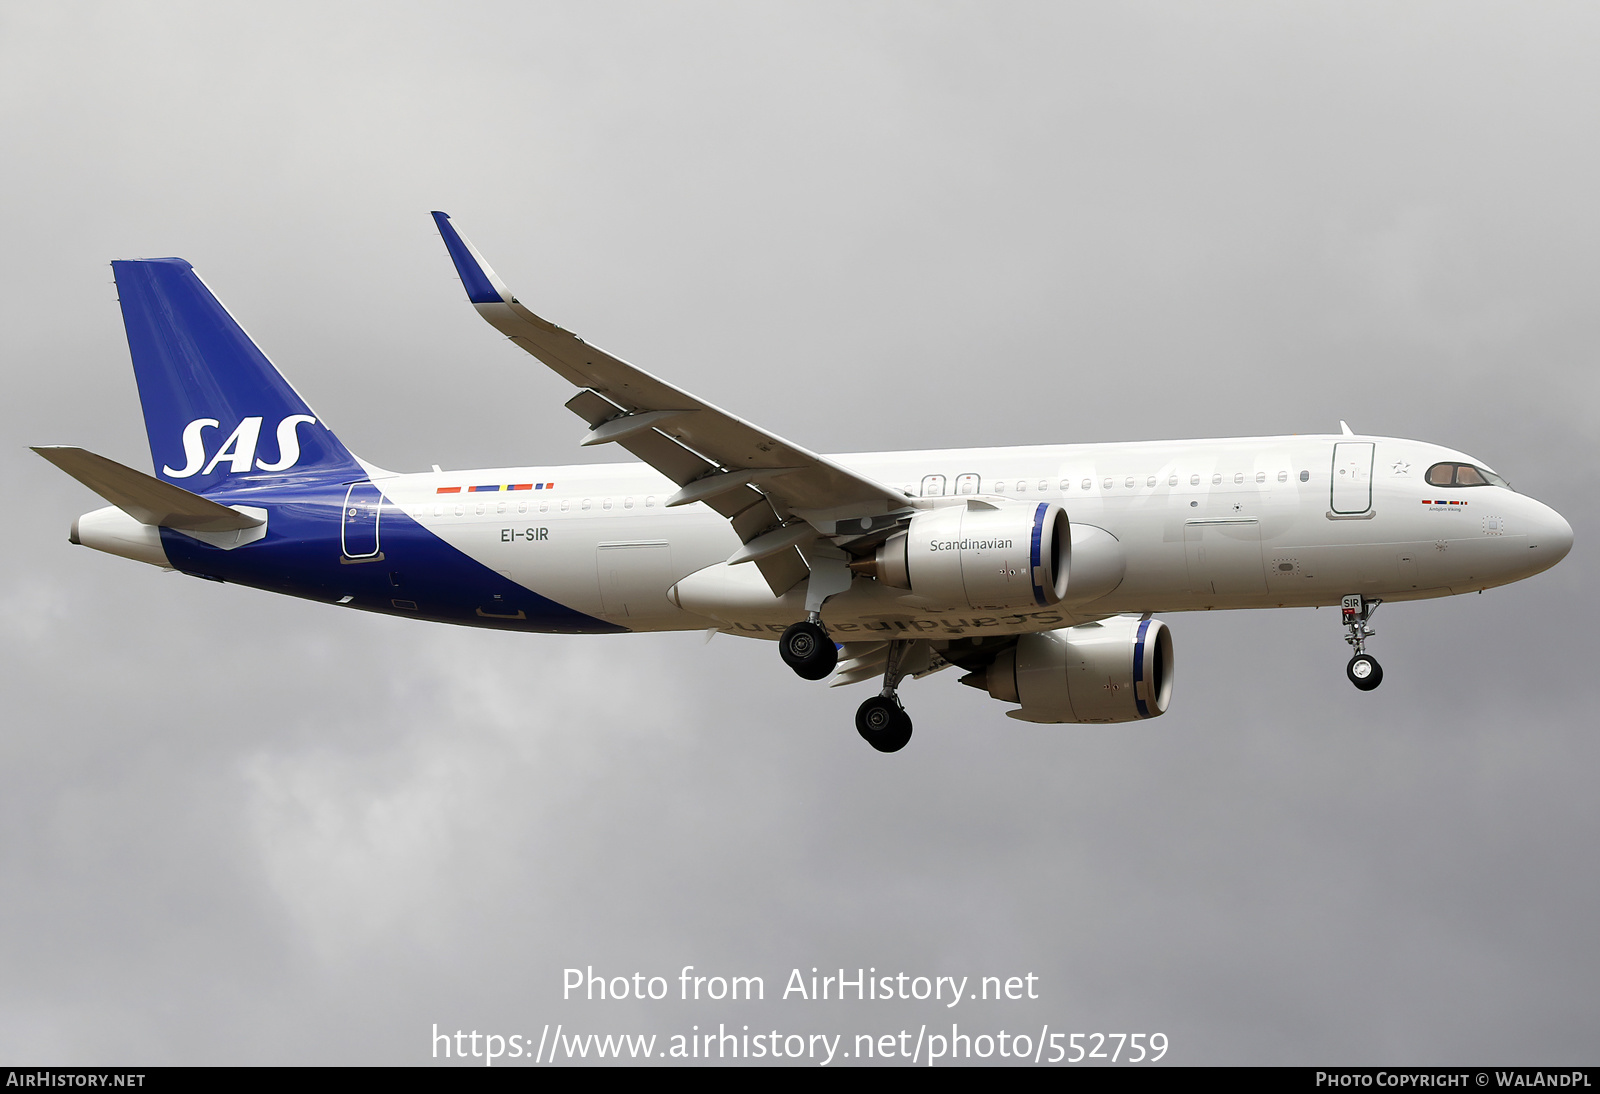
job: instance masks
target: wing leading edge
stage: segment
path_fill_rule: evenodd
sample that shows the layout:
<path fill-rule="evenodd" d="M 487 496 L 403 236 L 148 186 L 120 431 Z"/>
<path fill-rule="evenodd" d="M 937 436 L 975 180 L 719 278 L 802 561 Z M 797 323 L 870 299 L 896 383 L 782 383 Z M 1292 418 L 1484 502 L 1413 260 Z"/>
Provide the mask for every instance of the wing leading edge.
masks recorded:
<path fill-rule="evenodd" d="M 679 485 L 668 506 L 703 502 L 729 520 L 744 546 L 729 559 L 729 563 L 755 562 L 775 595 L 782 595 L 810 573 L 805 553 L 832 549 L 813 546 L 820 537 L 834 534 L 840 522 L 901 512 L 913 503 L 910 498 L 756 426 L 615 357 L 526 309 L 441 211 L 432 214 L 473 306 L 488 323 L 582 391 L 565 404 L 591 427 L 582 444 L 617 443 Z"/>

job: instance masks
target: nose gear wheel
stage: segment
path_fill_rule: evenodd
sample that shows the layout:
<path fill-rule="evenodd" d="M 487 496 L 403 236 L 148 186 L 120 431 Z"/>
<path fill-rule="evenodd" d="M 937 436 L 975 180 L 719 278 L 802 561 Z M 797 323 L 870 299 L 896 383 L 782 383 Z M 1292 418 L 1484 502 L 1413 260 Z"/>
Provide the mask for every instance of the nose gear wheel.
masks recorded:
<path fill-rule="evenodd" d="M 1382 682 L 1383 672 L 1377 660 L 1369 654 L 1362 653 L 1353 657 L 1347 665 L 1347 675 L 1353 685 L 1362 691 L 1372 691 Z"/>
<path fill-rule="evenodd" d="M 1370 691 L 1382 684 L 1383 672 L 1377 660 L 1365 651 L 1365 641 L 1377 634 L 1367 624 L 1383 601 L 1375 599 L 1367 599 L 1358 594 L 1343 596 L 1341 607 L 1342 621 L 1348 631 L 1345 641 L 1353 648 L 1354 655 L 1347 665 L 1347 677 L 1354 686 L 1363 691 Z"/>

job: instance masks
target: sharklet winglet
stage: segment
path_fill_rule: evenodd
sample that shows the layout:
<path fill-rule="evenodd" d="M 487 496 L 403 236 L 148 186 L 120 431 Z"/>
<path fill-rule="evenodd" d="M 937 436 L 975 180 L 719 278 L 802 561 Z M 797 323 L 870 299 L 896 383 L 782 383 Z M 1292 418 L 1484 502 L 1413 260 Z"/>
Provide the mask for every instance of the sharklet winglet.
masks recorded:
<path fill-rule="evenodd" d="M 432 215 L 467 293 L 469 301 L 475 304 L 498 304 L 507 302 L 511 296 L 504 285 L 472 245 L 461 236 L 452 225 L 448 214 L 435 210 Z"/>

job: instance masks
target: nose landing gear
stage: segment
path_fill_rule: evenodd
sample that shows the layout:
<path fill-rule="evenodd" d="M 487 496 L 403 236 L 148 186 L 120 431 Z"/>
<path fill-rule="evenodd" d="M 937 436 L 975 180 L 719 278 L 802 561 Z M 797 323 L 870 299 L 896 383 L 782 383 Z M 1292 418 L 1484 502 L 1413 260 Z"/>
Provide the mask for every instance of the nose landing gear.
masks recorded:
<path fill-rule="evenodd" d="M 906 640 L 892 640 L 889 645 L 883 688 L 879 695 L 869 698 L 857 709 L 856 722 L 859 735 L 878 751 L 888 753 L 899 751 L 910 741 L 913 723 L 898 699 L 897 688 L 910 667 L 907 662 L 907 655 L 914 643 Z"/>
<path fill-rule="evenodd" d="M 1341 612 L 1342 621 L 1349 631 L 1345 640 L 1353 647 L 1354 655 L 1346 666 L 1347 677 L 1354 686 L 1363 691 L 1371 691 L 1381 684 L 1384 672 L 1377 660 L 1365 651 L 1365 642 L 1377 633 L 1366 624 L 1383 601 L 1375 599 L 1366 599 L 1358 593 L 1342 597 Z"/>

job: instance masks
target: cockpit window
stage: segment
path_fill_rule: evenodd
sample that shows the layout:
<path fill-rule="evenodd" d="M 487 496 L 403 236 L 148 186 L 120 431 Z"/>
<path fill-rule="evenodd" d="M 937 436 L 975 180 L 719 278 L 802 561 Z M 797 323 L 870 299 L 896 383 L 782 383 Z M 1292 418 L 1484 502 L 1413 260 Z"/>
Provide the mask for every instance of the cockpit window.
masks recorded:
<path fill-rule="evenodd" d="M 1437 487 L 1462 487 L 1496 485 L 1510 489 L 1510 484 L 1492 471 L 1466 463 L 1442 462 L 1431 466 L 1426 473 L 1425 480 L 1429 485 Z"/>

